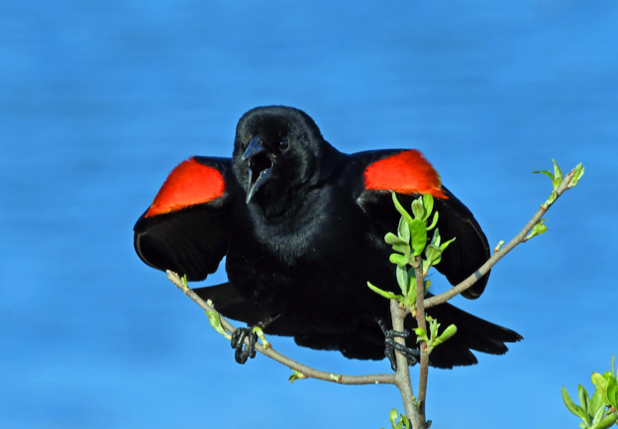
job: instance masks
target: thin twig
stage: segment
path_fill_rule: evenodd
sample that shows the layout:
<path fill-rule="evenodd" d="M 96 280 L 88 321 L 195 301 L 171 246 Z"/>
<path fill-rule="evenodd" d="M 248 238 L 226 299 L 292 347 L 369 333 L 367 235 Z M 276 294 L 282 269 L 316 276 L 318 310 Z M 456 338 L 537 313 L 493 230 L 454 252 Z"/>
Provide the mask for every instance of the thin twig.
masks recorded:
<path fill-rule="evenodd" d="M 405 414 L 412 425 L 413 429 L 419 429 L 417 411 L 414 405 L 415 400 L 410 379 L 408 362 L 406 357 L 396 351 L 397 370 L 394 375 L 396 379 L 395 384 L 399 390 L 403 401 Z M 390 306 L 393 328 L 395 331 L 404 332 L 404 320 L 408 312 L 401 308 L 399 304 L 395 299 L 390 299 Z M 405 346 L 405 339 L 402 337 L 395 337 L 394 341 Z"/>
<path fill-rule="evenodd" d="M 513 238 L 510 242 L 497 251 L 476 271 L 463 281 L 449 290 L 440 294 L 424 300 L 424 307 L 429 308 L 446 302 L 455 296 L 468 289 L 487 273 L 498 261 L 518 245 L 526 241 L 526 237 L 532 229 L 541 219 L 551 205 L 546 206 L 544 203 L 533 217 L 518 235 Z M 565 176 L 563 181 L 556 191 L 557 195 L 556 201 L 568 188 L 572 178 L 575 173 L 575 168 Z"/>
<path fill-rule="evenodd" d="M 348 385 L 381 384 L 390 384 L 397 385 L 396 374 L 377 374 L 356 376 L 337 374 L 322 371 L 314 369 L 299 363 L 279 353 L 271 348 L 266 348 L 257 342 L 256 350 L 268 357 L 294 370 L 299 372 L 306 378 L 312 378 Z M 201 298 L 191 289 L 183 285 L 181 278 L 175 272 L 168 272 L 168 278 L 191 299 L 206 311 L 217 311 Z M 225 330 L 232 333 L 237 329 L 221 315 L 221 323 Z"/>
<path fill-rule="evenodd" d="M 426 423 L 425 406 L 427 387 L 428 377 L 429 361 L 427 351 L 427 345 L 425 341 L 421 341 L 420 348 L 421 358 L 420 365 L 418 403 L 418 429 L 426 429 Z M 417 296 L 416 305 L 416 318 L 418 326 L 427 332 L 424 307 L 424 279 L 422 263 L 419 255 L 416 259 L 415 271 Z"/>

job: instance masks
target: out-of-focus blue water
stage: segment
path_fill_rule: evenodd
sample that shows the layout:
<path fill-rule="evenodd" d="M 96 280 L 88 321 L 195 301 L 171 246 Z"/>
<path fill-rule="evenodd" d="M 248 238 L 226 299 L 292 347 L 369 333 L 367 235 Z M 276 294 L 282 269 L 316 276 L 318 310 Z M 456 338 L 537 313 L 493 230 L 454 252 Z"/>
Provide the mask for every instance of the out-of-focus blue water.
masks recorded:
<path fill-rule="evenodd" d="M 263 427 L 387 427 L 390 408 L 402 408 L 397 390 L 386 386 L 348 388 L 315 381 L 287 382 L 289 370 L 260 357 L 241 368 L 234 362 L 229 344 L 211 329 L 201 310 L 175 289 L 162 274 L 142 264 L 132 250 L 132 227 L 172 168 L 191 154 L 230 156 L 236 121 L 248 108 L 279 103 L 303 109 L 315 119 L 327 140 L 345 152 L 392 147 L 419 147 L 441 173 L 444 183 L 473 210 L 492 243 L 510 239 L 528 220 L 551 191 L 547 177 L 529 174 L 532 170 L 550 169 L 552 156 L 567 170 L 582 161 L 587 169 L 581 184 L 558 201 L 548 214 L 548 233 L 518 248 L 494 270 L 486 295 L 474 302 L 457 301 L 464 309 L 520 332 L 526 338 L 503 357 L 479 356 L 480 366 L 430 373 L 427 410 L 437 427 L 565 427 L 578 421 L 563 406 L 559 389 L 564 383 L 572 393 L 594 371 L 605 371 L 618 343 L 612 323 L 616 300 L 616 187 L 614 178 L 618 163 L 618 4 L 614 1 L 461 1 L 445 2 L 126 1 L 30 1 L 0 3 L 0 426 L 8 428 Z M 275 338 L 275 347 L 302 362 L 333 372 L 360 373 L 388 371 L 388 363 L 349 361 L 334 353 L 298 349 L 290 340 Z M 225 281 L 224 272 L 208 279 L 210 283 Z"/>

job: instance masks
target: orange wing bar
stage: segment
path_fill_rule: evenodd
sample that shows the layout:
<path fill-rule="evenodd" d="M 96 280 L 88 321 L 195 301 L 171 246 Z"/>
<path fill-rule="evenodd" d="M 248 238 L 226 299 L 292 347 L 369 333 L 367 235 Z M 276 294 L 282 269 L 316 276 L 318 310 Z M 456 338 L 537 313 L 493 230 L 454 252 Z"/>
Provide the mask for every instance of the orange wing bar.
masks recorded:
<path fill-rule="evenodd" d="M 428 193 L 437 198 L 447 199 L 448 198 L 441 189 L 441 179 L 437 172 L 418 150 L 413 149 L 390 156 L 382 160 L 374 162 L 367 167 L 364 172 L 365 184 L 366 189 L 373 190 L 389 190 L 404 194 L 421 194 Z"/>
<path fill-rule="evenodd" d="M 220 197 L 224 194 L 225 184 L 222 174 L 216 169 L 202 164 L 191 158 L 188 160 L 184 161 L 177 166 L 170 174 L 156 196 L 153 203 L 145 215 L 146 218 L 175 211 L 192 206 L 208 202 Z"/>

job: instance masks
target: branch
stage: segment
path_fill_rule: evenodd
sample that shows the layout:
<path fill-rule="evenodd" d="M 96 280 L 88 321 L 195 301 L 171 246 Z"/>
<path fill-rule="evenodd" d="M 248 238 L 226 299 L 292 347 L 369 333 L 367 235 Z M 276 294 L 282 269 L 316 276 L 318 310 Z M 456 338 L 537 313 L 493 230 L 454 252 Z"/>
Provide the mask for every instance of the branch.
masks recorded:
<path fill-rule="evenodd" d="M 421 353 L 421 357 L 419 375 L 418 419 L 418 429 L 426 429 L 426 421 L 425 406 L 427 387 L 429 363 L 426 341 L 422 341 L 419 348 Z M 424 307 L 424 278 L 422 264 L 420 256 L 417 256 L 415 269 L 417 302 L 416 300 L 416 313 L 415 315 L 418 327 L 427 332 Z"/>
<path fill-rule="evenodd" d="M 404 406 L 405 414 L 412 425 L 413 429 L 420 429 L 418 425 L 418 413 L 414 405 L 415 400 L 412 389 L 409 372 L 409 368 L 407 358 L 398 352 L 396 352 L 397 370 L 394 375 L 395 379 L 395 384 L 400 392 Z M 395 300 L 391 298 L 390 303 L 390 307 L 393 326 L 394 331 L 404 332 L 404 320 L 408 313 L 406 310 L 401 308 L 399 303 Z M 405 339 L 402 337 L 395 337 L 394 341 L 405 346 Z"/>
<path fill-rule="evenodd" d="M 468 289 L 487 273 L 498 261 L 518 245 L 526 241 L 528 234 L 534 226 L 538 224 L 542 217 L 552 204 L 543 203 L 537 212 L 520 233 L 516 236 L 506 245 L 497 251 L 476 271 L 466 279 L 448 291 L 424 300 L 424 307 L 429 308 L 446 302 L 455 296 Z M 575 168 L 566 175 L 562 183 L 556 190 L 556 199 L 562 195 L 567 190 L 571 188 L 570 184 L 577 168 Z"/>
<path fill-rule="evenodd" d="M 354 376 L 330 373 L 314 369 L 299 363 L 277 352 L 270 347 L 265 347 L 258 343 L 255 347 L 257 351 L 274 360 L 302 374 L 302 378 L 312 378 L 347 385 L 382 384 L 392 384 L 398 386 L 396 374 L 374 374 L 370 375 Z M 173 283 L 205 311 L 217 311 L 202 299 L 190 288 L 184 285 L 179 275 L 171 271 L 167 271 L 168 279 Z M 237 329 L 224 318 L 220 317 L 223 328 L 232 334 Z M 407 372 L 407 361 L 404 366 Z"/>

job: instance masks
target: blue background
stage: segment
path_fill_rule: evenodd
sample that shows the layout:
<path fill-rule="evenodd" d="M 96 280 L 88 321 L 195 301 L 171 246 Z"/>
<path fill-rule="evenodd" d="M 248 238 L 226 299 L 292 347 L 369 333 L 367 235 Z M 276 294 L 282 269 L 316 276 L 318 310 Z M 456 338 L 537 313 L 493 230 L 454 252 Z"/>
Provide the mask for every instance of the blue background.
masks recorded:
<path fill-rule="evenodd" d="M 616 180 L 618 148 L 618 4 L 614 0 L 392 1 L 73 1 L 24 0 L 0 2 L 0 426 L 7 428 L 73 428 L 324 427 L 387 428 L 390 408 L 402 409 L 398 391 L 390 386 L 349 387 L 310 380 L 288 383 L 289 370 L 261 356 L 244 366 L 236 365 L 229 343 L 211 329 L 202 311 L 166 280 L 165 275 L 141 263 L 132 247 L 132 224 L 149 204 L 171 168 L 190 155 L 230 156 L 237 118 L 252 107 L 277 103 L 302 108 L 316 120 L 327 140 L 346 153 L 375 148 L 419 148 L 441 173 L 444 183 L 472 209 L 493 244 L 515 236 L 550 193 L 549 179 L 530 171 L 551 168 L 554 157 L 566 171 L 582 161 L 587 171 L 579 186 L 562 197 L 547 215 L 548 233 L 516 249 L 494 269 L 486 294 L 478 301 L 455 300 L 463 309 L 520 332 L 525 338 L 502 357 L 479 355 L 479 366 L 430 372 L 427 411 L 437 428 L 520 427 L 575 427 L 579 421 L 563 406 L 559 390 L 564 383 L 575 396 L 577 382 L 589 386 L 590 372 L 608 370 L 611 355 L 617 352 Z M 275 348 L 302 362 L 327 371 L 357 374 L 388 371 L 388 362 L 348 361 L 338 354 L 297 348 L 290 339 L 272 338 Z M 209 285 L 225 281 L 224 271 L 208 279 Z M 447 288 L 436 274 L 436 291 Z"/>

